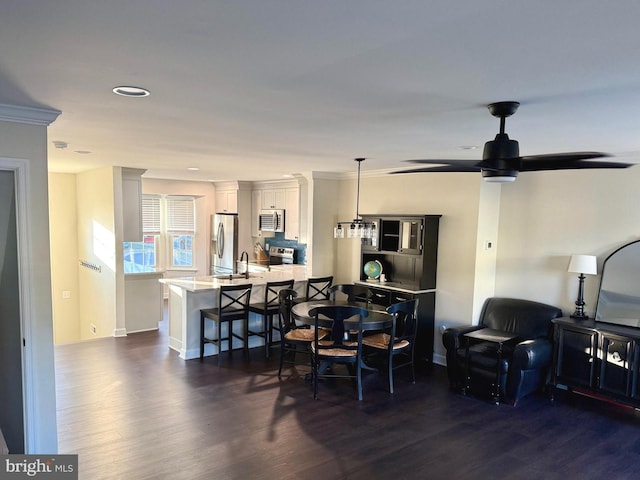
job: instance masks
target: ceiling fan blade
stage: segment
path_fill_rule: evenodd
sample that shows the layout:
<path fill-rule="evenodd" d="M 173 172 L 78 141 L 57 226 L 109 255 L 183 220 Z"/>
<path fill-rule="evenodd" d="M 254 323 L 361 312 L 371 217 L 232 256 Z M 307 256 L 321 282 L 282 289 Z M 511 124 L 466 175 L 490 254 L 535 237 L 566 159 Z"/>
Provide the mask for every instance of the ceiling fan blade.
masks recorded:
<path fill-rule="evenodd" d="M 531 165 L 525 165 L 521 168 L 520 172 L 541 171 L 579 169 L 598 169 L 627 168 L 635 164 L 616 162 L 608 162 L 604 161 L 596 162 L 591 161 L 577 160 L 578 161 L 562 162 L 554 162 L 553 164 Z"/>
<path fill-rule="evenodd" d="M 439 166 L 427 167 L 398 171 L 390 172 L 392 174 L 417 173 L 436 172 L 480 172 L 481 168 L 473 166 L 442 165 Z"/>
<path fill-rule="evenodd" d="M 478 167 L 481 161 L 477 160 L 463 159 L 415 159 L 411 160 L 405 160 L 409 163 L 428 164 L 432 164 L 453 165 L 467 167 Z"/>
<path fill-rule="evenodd" d="M 604 161 L 589 161 L 594 158 L 610 157 L 610 155 L 598 152 L 570 152 L 568 153 L 550 154 L 529 156 L 521 157 L 521 164 L 520 171 L 524 172 L 531 171 L 574 169 L 618 168 L 626 168 L 634 164 L 628 163 Z"/>
<path fill-rule="evenodd" d="M 591 159 L 605 157 L 611 157 L 611 155 L 602 152 L 588 151 L 582 151 L 580 152 L 571 152 L 547 154 L 534 155 L 528 156 L 524 156 L 520 157 L 522 161 L 528 162 L 529 161 L 540 161 L 557 159 L 566 160 L 568 159 L 579 160 Z"/>
<path fill-rule="evenodd" d="M 408 160 L 405 162 L 425 164 L 434 164 L 448 167 L 450 166 L 455 168 L 453 170 L 443 169 L 437 171 L 448 171 L 457 172 L 476 171 L 487 170 L 496 171 L 499 169 L 495 162 L 488 160 L 483 160 L 451 159 L 447 160 L 425 159 L 420 159 L 418 160 Z M 430 171 L 434 171 L 431 167 Z M 519 158 L 514 160 L 519 161 Z"/>

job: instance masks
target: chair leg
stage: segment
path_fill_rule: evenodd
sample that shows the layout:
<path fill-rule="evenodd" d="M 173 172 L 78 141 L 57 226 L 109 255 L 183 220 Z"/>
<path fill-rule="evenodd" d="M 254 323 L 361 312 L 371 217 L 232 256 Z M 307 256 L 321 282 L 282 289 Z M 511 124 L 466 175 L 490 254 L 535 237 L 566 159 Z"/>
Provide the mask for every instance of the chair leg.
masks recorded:
<path fill-rule="evenodd" d="M 393 370 L 393 364 L 391 358 L 390 358 L 388 362 L 388 374 L 389 390 L 392 395 L 394 392 Z"/>
<path fill-rule="evenodd" d="M 412 384 L 415 384 L 416 382 L 415 373 L 415 369 L 413 360 L 412 360 L 410 365 L 411 367 L 411 374 Z"/>
<path fill-rule="evenodd" d="M 271 347 L 273 343 L 273 316 L 269 315 L 268 317 L 266 330 L 265 333 L 265 346 L 267 358 L 269 358 L 270 352 Z"/>
<path fill-rule="evenodd" d="M 315 401 L 317 398 L 318 375 L 318 369 L 319 367 L 318 362 L 316 359 L 312 359 L 312 363 L 313 389 L 313 397 Z"/>
<path fill-rule="evenodd" d="M 271 315 L 264 315 L 263 326 L 265 346 L 265 358 L 269 359 L 270 357 L 271 337 L 270 339 L 271 323 Z"/>
<path fill-rule="evenodd" d="M 356 370 L 357 382 L 358 400 L 361 401 L 363 400 L 362 385 L 362 373 L 361 364 L 360 362 L 356 362 Z"/>
<path fill-rule="evenodd" d="M 285 351 L 285 345 L 284 341 L 281 341 L 280 348 L 280 361 L 279 365 L 278 378 L 281 378 L 281 373 L 283 368 Z"/>
<path fill-rule="evenodd" d="M 218 367 L 220 367 L 222 363 L 222 323 L 221 321 L 217 321 L 217 336 L 218 342 L 217 340 L 218 352 Z M 229 348 L 230 350 L 230 346 L 229 344 Z"/>
<path fill-rule="evenodd" d="M 204 353 L 204 347 L 205 343 L 204 339 L 205 323 L 205 318 L 203 314 L 201 314 L 200 323 L 200 359 L 201 363 L 203 361 Z"/>
<path fill-rule="evenodd" d="M 249 319 L 248 312 L 244 319 L 244 346 L 243 344 L 245 357 L 247 360 L 250 358 L 249 351 Z"/>

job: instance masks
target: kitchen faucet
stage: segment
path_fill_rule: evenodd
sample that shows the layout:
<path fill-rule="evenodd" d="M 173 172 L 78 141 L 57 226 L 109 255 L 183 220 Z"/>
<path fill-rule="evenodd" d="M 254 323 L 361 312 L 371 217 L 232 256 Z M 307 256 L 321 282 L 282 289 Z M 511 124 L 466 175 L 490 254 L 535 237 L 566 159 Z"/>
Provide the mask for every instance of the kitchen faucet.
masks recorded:
<path fill-rule="evenodd" d="M 247 251 L 243 251 L 241 254 L 240 258 L 240 262 L 243 262 L 243 258 L 245 262 L 245 272 L 244 270 L 245 278 L 248 279 L 249 277 L 249 259 Z"/>

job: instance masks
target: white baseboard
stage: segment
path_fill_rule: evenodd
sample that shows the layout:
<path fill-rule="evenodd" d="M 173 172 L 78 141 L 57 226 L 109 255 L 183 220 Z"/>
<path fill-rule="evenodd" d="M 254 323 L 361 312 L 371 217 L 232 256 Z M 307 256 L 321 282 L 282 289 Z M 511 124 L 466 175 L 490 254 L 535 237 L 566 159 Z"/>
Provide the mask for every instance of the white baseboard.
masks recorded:
<path fill-rule="evenodd" d="M 117 328 L 119 329 L 114 329 L 112 336 L 115 337 L 125 337 L 127 336 L 127 332 L 126 328 Z"/>
<path fill-rule="evenodd" d="M 443 366 L 446 366 L 446 356 L 441 354 L 435 354 L 434 352 L 433 359 L 433 363 L 436 364 Z"/>

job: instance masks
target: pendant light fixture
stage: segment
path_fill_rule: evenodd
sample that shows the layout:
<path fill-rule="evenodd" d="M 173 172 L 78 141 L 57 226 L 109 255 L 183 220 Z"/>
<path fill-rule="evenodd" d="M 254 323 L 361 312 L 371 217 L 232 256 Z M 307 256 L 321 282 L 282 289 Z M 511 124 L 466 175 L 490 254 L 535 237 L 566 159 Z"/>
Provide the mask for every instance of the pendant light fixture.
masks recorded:
<path fill-rule="evenodd" d="M 366 158 L 356 158 L 354 159 L 357 163 L 357 188 L 356 211 L 356 215 L 353 220 L 344 222 L 338 222 L 334 229 L 334 238 L 371 238 L 376 235 L 375 224 L 366 222 L 360 217 L 359 212 L 360 179 L 361 164 Z"/>

